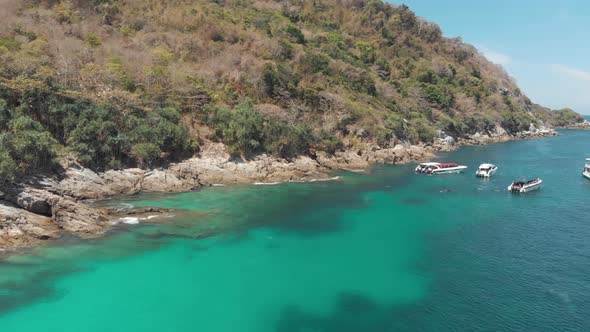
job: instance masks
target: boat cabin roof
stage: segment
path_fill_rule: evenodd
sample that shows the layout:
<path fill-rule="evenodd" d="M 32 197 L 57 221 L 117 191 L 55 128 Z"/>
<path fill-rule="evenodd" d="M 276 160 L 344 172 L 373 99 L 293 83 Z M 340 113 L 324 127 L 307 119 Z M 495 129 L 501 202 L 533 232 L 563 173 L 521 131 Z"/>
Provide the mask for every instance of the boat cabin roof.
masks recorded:
<path fill-rule="evenodd" d="M 455 163 L 441 163 L 437 166 L 444 168 L 451 167 L 455 167 L 459 165 Z"/>
<path fill-rule="evenodd" d="M 536 179 L 531 179 L 516 181 L 514 181 L 514 184 L 519 185 L 525 184 L 529 184 L 540 181 L 542 179 L 538 178 L 534 178 Z"/>
<path fill-rule="evenodd" d="M 486 169 L 495 167 L 495 165 L 493 164 L 488 163 L 484 163 L 480 165 L 479 168 L 482 169 Z"/>
<path fill-rule="evenodd" d="M 418 165 L 423 166 L 433 166 L 441 164 L 437 162 L 424 162 L 426 163 L 421 163 Z"/>

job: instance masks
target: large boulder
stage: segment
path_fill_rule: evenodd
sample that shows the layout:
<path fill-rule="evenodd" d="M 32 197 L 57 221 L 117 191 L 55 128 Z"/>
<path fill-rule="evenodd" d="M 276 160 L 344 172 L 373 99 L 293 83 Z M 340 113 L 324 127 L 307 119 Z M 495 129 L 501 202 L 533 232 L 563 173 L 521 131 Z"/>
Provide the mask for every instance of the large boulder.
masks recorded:
<path fill-rule="evenodd" d="M 161 170 L 155 170 L 144 173 L 144 177 L 141 181 L 141 185 L 140 189 L 143 191 L 154 192 L 176 192 L 189 191 L 199 187 L 198 181 L 187 181 L 187 179 L 180 178 L 174 173 L 168 170 L 163 171 Z"/>
<path fill-rule="evenodd" d="M 24 246 L 35 243 L 41 240 L 53 239 L 60 237 L 60 229 L 49 217 L 43 216 L 29 212 L 5 201 L 0 201 L 0 248 L 19 246 Z"/>
<path fill-rule="evenodd" d="M 138 193 L 141 189 L 141 183 L 145 175 L 145 171 L 138 168 L 129 168 L 131 169 L 117 170 L 110 170 L 100 174 L 105 183 L 105 190 L 102 192 L 106 195 L 129 194 Z"/>
<path fill-rule="evenodd" d="M 61 192 L 62 194 L 85 199 L 94 199 L 105 196 L 108 192 L 106 185 L 105 180 L 96 173 L 91 170 L 75 164 L 74 166 L 68 167 L 65 172 L 64 178 L 57 187 Z"/>
<path fill-rule="evenodd" d="M 97 234 L 104 231 L 109 225 L 107 216 L 104 210 L 92 207 L 77 201 L 73 197 L 56 194 L 46 190 L 22 185 L 20 186 L 9 186 L 5 188 L 3 200 L 7 201 L 14 204 L 18 207 L 36 215 L 48 216 L 61 228 L 77 235 Z"/>
<path fill-rule="evenodd" d="M 348 150 L 346 151 L 339 151 L 335 153 L 334 157 L 337 161 L 339 165 L 338 169 L 339 168 L 351 170 L 364 169 L 369 166 L 369 162 L 363 156 L 364 152 L 361 150 Z"/>
<path fill-rule="evenodd" d="M 61 196 L 53 195 L 47 199 L 52 208 L 53 214 L 53 219 L 59 227 L 75 235 L 85 237 L 94 237 L 106 231 L 110 226 L 109 219 L 105 210 L 89 206 Z"/>

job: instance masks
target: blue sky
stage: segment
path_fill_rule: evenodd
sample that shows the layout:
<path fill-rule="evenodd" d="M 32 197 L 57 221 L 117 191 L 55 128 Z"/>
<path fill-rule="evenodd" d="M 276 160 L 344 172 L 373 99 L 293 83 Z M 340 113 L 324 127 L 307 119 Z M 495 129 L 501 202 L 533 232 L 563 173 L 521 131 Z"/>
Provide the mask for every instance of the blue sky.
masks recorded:
<path fill-rule="evenodd" d="M 536 0 L 490 0 L 486 1 L 472 0 L 397 0 L 392 2 L 396 4 L 405 3 L 419 16 L 439 24 L 446 36 L 451 37 L 461 36 L 464 41 L 474 45 L 491 60 L 504 66 L 510 75 L 515 78 L 521 88 L 533 101 L 548 107 L 557 108 L 570 107 L 583 114 L 590 114 L 590 0 L 564 0 L 558 1 Z"/>

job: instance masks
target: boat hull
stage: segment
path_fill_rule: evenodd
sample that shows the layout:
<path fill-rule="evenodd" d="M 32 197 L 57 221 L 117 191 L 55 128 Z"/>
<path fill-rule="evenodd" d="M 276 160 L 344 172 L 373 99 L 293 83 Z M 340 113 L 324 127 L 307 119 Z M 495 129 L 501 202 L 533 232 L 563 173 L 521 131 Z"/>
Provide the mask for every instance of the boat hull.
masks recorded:
<path fill-rule="evenodd" d="M 534 191 L 540 189 L 541 185 L 542 184 L 538 184 L 538 185 L 531 186 L 526 188 L 523 188 L 519 191 L 522 193 L 524 193 Z"/>
<path fill-rule="evenodd" d="M 497 168 L 493 169 L 488 172 L 482 171 L 476 171 L 476 176 L 479 177 L 483 177 L 485 178 L 490 177 L 496 173 L 497 169 Z"/>
<path fill-rule="evenodd" d="M 468 168 L 465 166 L 458 166 L 460 167 L 456 167 L 444 169 L 441 169 L 433 170 L 429 173 L 434 175 L 439 174 L 449 174 L 460 173 L 464 171 L 464 170 Z"/>
<path fill-rule="evenodd" d="M 585 178 L 590 180 L 590 172 L 582 172 L 582 174 Z"/>
<path fill-rule="evenodd" d="M 508 191 L 510 191 L 514 193 L 525 193 L 537 190 L 541 188 L 542 180 L 541 180 L 536 183 L 522 186 L 523 187 L 518 188 L 514 188 L 513 185 L 515 184 L 511 184 L 508 188 Z"/>

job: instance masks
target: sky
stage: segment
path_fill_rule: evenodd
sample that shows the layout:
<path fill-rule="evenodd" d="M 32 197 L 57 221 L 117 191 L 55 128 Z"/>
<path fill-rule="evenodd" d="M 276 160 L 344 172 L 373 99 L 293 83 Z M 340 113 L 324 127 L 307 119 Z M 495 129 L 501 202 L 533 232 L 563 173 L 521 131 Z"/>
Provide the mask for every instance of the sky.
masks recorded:
<path fill-rule="evenodd" d="M 461 37 L 466 42 L 475 46 L 490 60 L 503 66 L 516 81 L 521 89 L 535 102 L 554 109 L 569 107 L 582 114 L 590 114 L 590 0 L 562 0 L 558 1 L 534 0 L 393 0 L 394 4 L 406 3 L 417 15 L 439 24 L 446 37 Z"/>

